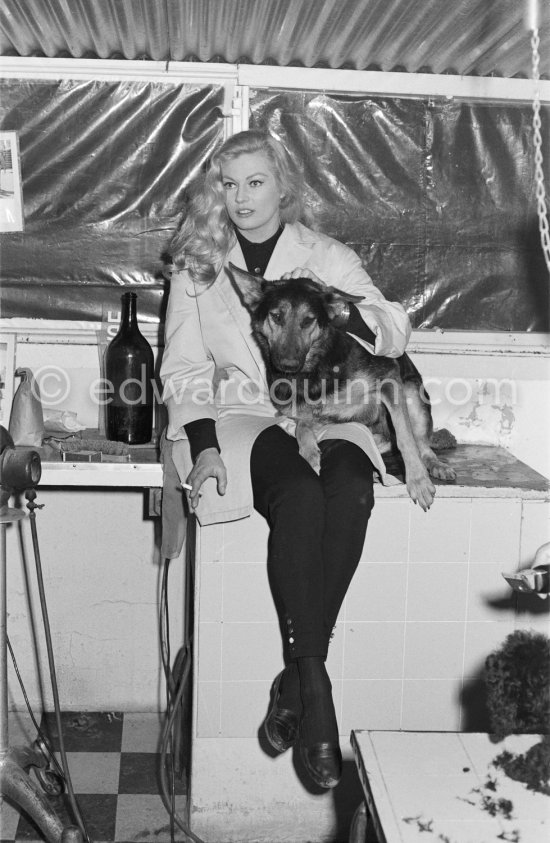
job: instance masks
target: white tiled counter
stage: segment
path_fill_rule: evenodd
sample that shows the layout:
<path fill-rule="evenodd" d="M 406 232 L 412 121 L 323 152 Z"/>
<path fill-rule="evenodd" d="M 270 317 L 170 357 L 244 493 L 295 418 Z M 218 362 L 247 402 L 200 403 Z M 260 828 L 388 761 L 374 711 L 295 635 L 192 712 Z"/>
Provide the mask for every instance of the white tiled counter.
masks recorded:
<path fill-rule="evenodd" d="M 311 787 L 291 751 L 273 759 L 258 732 L 266 712 L 271 682 L 282 666 L 279 628 L 269 589 L 266 566 L 267 525 L 258 514 L 242 521 L 198 529 L 195 604 L 193 741 L 190 804 L 190 828 L 207 841 L 262 841 L 266 843 L 346 840 L 351 817 L 362 796 L 348 740 L 352 729 L 439 731 L 484 731 L 479 690 L 481 672 L 486 656 L 516 628 L 547 629 L 548 600 L 513 593 L 500 574 L 529 566 L 539 546 L 550 539 L 550 502 L 545 479 L 521 465 L 502 449 L 465 446 L 448 460 L 461 468 L 457 484 L 439 486 L 435 504 L 427 514 L 411 503 L 402 486 L 376 487 L 376 501 L 361 562 L 343 607 L 330 648 L 328 663 L 341 730 L 345 764 L 343 781 L 334 792 L 319 793 Z"/>
<path fill-rule="evenodd" d="M 501 741 L 493 741 L 489 735 L 482 733 L 458 733 L 374 731 L 353 731 L 351 740 L 366 800 L 379 843 L 422 843 L 426 840 L 451 841 L 455 843 L 478 843 L 503 840 L 525 843 L 539 843 L 548 837 L 550 822 L 550 798 L 547 793 L 538 792 L 507 776 L 497 761 L 504 751 L 516 756 L 522 756 L 541 741 L 540 735 L 512 735 Z"/>

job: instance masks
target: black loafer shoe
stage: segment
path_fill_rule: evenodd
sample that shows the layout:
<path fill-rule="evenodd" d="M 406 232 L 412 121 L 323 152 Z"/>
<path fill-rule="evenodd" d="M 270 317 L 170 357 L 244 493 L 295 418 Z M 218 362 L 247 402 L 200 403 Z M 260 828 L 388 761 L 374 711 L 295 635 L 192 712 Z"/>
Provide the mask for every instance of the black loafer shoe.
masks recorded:
<path fill-rule="evenodd" d="M 271 690 L 272 700 L 271 705 L 263 725 L 266 736 L 271 746 L 280 753 L 284 752 L 294 745 L 298 736 L 299 724 L 298 716 L 292 711 L 278 706 L 278 701 L 280 694 L 280 686 L 284 670 L 275 679 Z"/>
<path fill-rule="evenodd" d="M 326 742 L 314 744 L 310 747 L 305 747 L 300 740 L 300 754 L 305 767 L 313 781 L 319 786 L 326 789 L 336 787 L 341 779 L 342 771 L 342 756 L 339 744 Z"/>

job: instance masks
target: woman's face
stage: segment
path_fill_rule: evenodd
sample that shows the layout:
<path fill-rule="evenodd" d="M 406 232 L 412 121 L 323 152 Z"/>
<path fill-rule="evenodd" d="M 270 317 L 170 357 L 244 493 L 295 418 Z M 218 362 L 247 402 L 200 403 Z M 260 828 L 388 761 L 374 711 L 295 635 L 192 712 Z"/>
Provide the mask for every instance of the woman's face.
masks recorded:
<path fill-rule="evenodd" d="M 280 224 L 279 215 L 280 195 L 281 191 L 268 158 L 263 152 L 246 153 L 222 163 L 222 182 L 224 190 L 226 207 L 231 220 L 238 229 L 242 231 L 246 238 L 253 242 L 262 242 L 275 234 Z"/>

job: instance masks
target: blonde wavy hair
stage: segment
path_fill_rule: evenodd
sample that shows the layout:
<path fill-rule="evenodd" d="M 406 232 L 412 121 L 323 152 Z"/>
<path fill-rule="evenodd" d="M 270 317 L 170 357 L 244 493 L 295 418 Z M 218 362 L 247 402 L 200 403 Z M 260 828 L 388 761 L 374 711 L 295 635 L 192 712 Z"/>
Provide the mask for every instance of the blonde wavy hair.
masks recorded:
<path fill-rule="evenodd" d="M 225 193 L 222 181 L 222 163 L 244 154 L 263 153 L 269 161 L 281 192 L 280 213 L 281 222 L 310 221 L 304 202 L 305 189 L 301 173 L 282 143 L 269 134 L 258 130 L 246 130 L 231 136 L 214 154 L 198 188 L 191 197 L 185 219 L 172 241 L 169 249 L 176 269 L 186 269 L 195 283 L 203 285 L 211 285 L 221 270 L 227 254 L 236 242 L 236 235 L 225 206 Z"/>

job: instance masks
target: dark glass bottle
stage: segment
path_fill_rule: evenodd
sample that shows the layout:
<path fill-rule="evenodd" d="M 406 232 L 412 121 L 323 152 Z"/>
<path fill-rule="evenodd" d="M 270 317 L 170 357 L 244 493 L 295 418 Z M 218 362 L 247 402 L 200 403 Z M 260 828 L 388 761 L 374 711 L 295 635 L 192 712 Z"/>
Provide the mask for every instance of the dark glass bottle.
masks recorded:
<path fill-rule="evenodd" d="M 154 361 L 151 346 L 139 330 L 137 320 L 136 293 L 128 292 L 121 296 L 122 308 L 120 329 L 105 351 L 105 376 L 109 393 L 106 408 L 107 435 L 108 439 L 127 443 L 131 445 L 149 443 L 152 437 Z"/>

